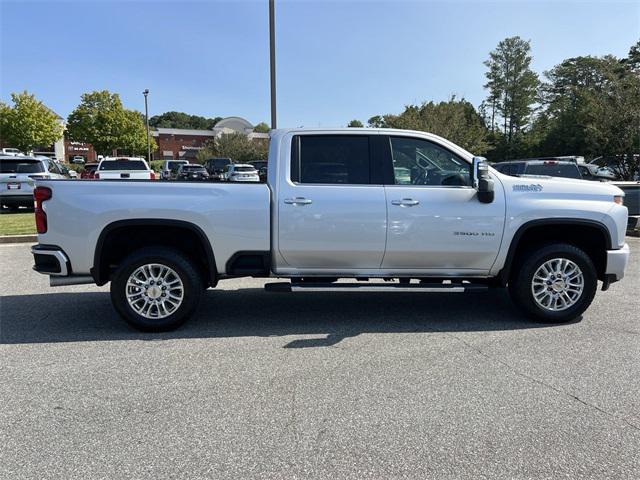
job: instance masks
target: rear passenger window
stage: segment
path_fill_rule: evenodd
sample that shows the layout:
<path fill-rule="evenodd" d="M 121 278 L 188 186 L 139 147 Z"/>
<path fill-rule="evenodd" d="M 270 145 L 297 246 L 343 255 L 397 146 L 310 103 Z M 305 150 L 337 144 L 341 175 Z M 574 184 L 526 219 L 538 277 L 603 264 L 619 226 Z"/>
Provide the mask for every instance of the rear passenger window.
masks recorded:
<path fill-rule="evenodd" d="M 308 184 L 370 184 L 370 167 L 369 140 L 368 136 L 338 135 L 302 135 L 293 137 L 291 172 L 291 180 L 297 183 Z"/>

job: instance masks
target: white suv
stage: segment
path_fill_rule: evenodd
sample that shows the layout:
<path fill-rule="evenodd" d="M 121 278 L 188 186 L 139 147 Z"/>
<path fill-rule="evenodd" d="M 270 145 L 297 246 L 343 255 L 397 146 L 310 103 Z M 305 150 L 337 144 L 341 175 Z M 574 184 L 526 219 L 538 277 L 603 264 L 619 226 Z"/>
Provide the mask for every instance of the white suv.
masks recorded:
<path fill-rule="evenodd" d="M 255 167 L 249 164 L 230 164 L 225 167 L 223 175 L 223 179 L 227 181 L 236 182 L 259 182 L 259 176 L 258 172 Z"/>

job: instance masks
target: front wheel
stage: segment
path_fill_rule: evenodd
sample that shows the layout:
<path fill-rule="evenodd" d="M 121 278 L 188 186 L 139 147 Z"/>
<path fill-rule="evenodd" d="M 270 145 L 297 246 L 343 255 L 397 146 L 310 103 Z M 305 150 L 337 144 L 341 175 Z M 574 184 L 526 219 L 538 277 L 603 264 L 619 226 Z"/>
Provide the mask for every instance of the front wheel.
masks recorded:
<path fill-rule="evenodd" d="M 588 308 L 594 298 L 597 287 L 597 275 L 595 267 L 589 256 L 582 250 L 572 245 L 559 243 L 544 246 L 527 254 L 509 282 L 509 292 L 514 303 L 530 317 L 536 320 L 548 323 L 565 323 L 578 317 Z"/>
<path fill-rule="evenodd" d="M 172 330 L 184 323 L 195 311 L 199 303 L 202 290 L 202 279 L 190 260 L 177 250 L 155 247 L 142 249 L 132 254 L 121 263 L 111 282 L 111 298 L 116 311 L 132 326 L 140 331 L 155 332 Z"/>

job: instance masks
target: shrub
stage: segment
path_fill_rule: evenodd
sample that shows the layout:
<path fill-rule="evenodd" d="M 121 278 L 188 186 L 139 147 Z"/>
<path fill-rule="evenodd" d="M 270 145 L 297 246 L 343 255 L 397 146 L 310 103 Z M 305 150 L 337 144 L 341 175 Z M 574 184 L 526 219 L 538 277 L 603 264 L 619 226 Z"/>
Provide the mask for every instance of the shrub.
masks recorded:
<path fill-rule="evenodd" d="M 159 173 L 160 172 L 164 161 L 162 160 L 153 160 L 150 162 L 150 166 L 153 171 L 157 173 Z"/>

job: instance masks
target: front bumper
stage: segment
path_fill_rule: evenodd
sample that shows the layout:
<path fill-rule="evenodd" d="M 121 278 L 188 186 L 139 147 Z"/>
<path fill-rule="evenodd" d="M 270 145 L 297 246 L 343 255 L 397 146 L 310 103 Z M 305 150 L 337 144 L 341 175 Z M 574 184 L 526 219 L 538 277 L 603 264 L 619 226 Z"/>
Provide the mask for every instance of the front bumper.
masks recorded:
<path fill-rule="evenodd" d="M 605 274 L 610 280 L 612 282 L 619 281 L 624 277 L 624 273 L 628 263 L 630 251 L 628 244 L 625 243 L 622 248 L 615 250 L 607 250 L 607 260 Z"/>

